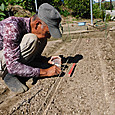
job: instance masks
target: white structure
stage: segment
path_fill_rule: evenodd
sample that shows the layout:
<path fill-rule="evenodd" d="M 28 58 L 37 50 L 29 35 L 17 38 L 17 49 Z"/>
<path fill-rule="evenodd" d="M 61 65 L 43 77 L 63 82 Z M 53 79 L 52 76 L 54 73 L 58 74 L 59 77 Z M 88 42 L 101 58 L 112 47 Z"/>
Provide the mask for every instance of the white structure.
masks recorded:
<path fill-rule="evenodd" d="M 106 15 L 109 14 L 113 17 L 115 17 L 115 10 L 112 10 L 112 13 L 111 10 L 106 10 Z"/>
<path fill-rule="evenodd" d="M 92 0 L 95 2 L 93 3 L 98 3 L 99 0 Z"/>
<path fill-rule="evenodd" d="M 93 0 L 94 3 L 98 3 L 99 2 L 103 0 Z M 109 0 L 105 0 L 103 1 L 110 2 L 110 0 Z M 115 0 L 111 0 L 114 1 L 115 1 Z"/>

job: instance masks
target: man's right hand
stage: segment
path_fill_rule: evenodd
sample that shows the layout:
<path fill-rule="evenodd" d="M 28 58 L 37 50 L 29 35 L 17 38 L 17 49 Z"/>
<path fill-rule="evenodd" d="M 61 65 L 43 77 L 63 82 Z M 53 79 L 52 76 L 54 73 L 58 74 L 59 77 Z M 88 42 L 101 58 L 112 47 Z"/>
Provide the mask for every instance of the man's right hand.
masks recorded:
<path fill-rule="evenodd" d="M 52 76 L 57 75 L 61 73 L 61 69 L 55 65 L 53 65 L 53 66 L 47 69 L 40 69 L 40 76 L 50 76 L 48 77 Z"/>

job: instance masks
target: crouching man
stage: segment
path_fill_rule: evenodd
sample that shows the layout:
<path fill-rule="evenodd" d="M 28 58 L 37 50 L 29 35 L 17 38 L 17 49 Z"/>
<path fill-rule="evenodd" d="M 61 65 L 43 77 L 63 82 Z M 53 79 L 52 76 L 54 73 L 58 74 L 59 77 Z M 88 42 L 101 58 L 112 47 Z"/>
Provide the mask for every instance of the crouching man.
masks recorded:
<path fill-rule="evenodd" d="M 52 36 L 56 38 L 60 38 L 61 34 L 59 29 L 59 25 L 61 21 L 61 17 L 58 11 L 52 6 L 47 3 L 43 3 L 39 8 L 38 11 L 39 12 L 30 18 L 16 17 L 13 16 L 6 19 L 0 22 L 0 77 L 2 76 L 5 83 L 10 90 L 14 92 L 19 93 L 27 91 L 27 87 L 18 80 L 17 76 L 21 77 L 23 80 L 23 77 L 38 77 L 51 76 L 58 75 L 61 71 L 61 69 L 55 65 L 53 65 L 50 67 L 45 69 L 29 66 L 28 63 L 32 62 L 36 57 L 37 56 L 41 55 L 41 54 L 45 47 L 47 43 L 47 38 L 49 38 Z M 51 60 L 49 60 L 49 61 L 51 65 Z"/>

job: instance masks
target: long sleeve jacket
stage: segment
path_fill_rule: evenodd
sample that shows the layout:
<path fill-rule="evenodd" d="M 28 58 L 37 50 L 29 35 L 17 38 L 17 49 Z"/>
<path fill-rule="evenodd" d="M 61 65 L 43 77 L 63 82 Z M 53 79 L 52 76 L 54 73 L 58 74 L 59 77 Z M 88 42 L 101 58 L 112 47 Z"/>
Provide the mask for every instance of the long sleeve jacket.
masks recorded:
<path fill-rule="evenodd" d="M 24 64 L 19 61 L 21 57 L 21 53 L 20 46 L 21 41 L 24 35 L 30 32 L 30 18 L 16 17 L 13 16 L 8 18 L 1 21 L 0 22 L 0 50 L 3 50 L 6 63 L 6 66 L 9 73 L 20 76 L 25 77 L 30 77 L 39 76 L 40 70 L 39 68 L 34 68 L 30 66 L 28 66 Z"/>

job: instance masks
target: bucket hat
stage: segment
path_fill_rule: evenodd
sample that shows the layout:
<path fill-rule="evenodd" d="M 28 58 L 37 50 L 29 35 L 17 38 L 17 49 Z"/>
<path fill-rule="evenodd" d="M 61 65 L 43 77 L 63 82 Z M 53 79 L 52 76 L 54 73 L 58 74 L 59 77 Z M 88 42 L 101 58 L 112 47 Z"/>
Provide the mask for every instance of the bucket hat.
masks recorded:
<path fill-rule="evenodd" d="M 62 37 L 62 35 L 59 28 L 59 25 L 61 21 L 61 17 L 60 13 L 56 10 L 58 9 L 56 9 L 51 5 L 47 3 L 43 3 L 43 4 L 39 6 L 38 13 L 38 17 L 48 25 L 49 31 L 52 37 L 53 35 L 54 38 L 58 38 Z"/>

